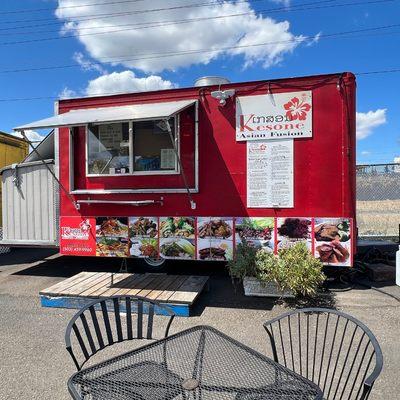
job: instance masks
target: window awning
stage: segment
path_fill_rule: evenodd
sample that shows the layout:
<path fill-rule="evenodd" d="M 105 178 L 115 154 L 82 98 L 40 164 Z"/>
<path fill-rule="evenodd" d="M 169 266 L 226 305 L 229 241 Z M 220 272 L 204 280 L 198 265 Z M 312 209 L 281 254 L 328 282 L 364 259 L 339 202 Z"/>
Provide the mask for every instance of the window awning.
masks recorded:
<path fill-rule="evenodd" d="M 173 116 L 188 107 L 194 104 L 196 100 L 192 99 L 179 101 L 139 104 L 124 106 L 95 108 L 81 109 L 71 111 L 14 128 L 15 131 L 29 130 L 32 129 L 53 128 L 67 126 L 80 126 L 92 123 L 108 123 L 133 120 L 141 120 L 164 119 Z"/>

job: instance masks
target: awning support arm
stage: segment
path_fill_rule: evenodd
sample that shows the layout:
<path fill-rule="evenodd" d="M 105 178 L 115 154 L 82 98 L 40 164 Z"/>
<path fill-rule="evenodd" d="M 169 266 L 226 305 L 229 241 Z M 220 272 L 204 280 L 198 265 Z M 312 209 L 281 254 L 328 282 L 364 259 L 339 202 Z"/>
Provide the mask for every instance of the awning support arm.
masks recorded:
<path fill-rule="evenodd" d="M 186 175 L 184 171 L 183 165 L 177 148 L 175 140 L 173 136 L 170 124 L 168 120 L 169 119 L 163 119 L 165 124 L 174 150 L 180 169 L 184 183 L 188 196 L 191 208 L 192 210 L 196 209 L 196 204 L 193 199 L 192 196 L 188 183 Z"/>
<path fill-rule="evenodd" d="M 62 189 L 74 206 L 76 210 L 80 210 L 80 204 L 78 204 L 67 190 L 62 184 L 55 174 L 47 164 L 43 158 L 37 150 L 33 145 L 31 141 L 29 140 L 25 134 L 24 130 L 20 130 L 20 132 L 23 137 L 28 143 L 31 147 L 33 151 L 39 158 L 39 159 L 45 166 L 56 181 L 61 189 Z"/>

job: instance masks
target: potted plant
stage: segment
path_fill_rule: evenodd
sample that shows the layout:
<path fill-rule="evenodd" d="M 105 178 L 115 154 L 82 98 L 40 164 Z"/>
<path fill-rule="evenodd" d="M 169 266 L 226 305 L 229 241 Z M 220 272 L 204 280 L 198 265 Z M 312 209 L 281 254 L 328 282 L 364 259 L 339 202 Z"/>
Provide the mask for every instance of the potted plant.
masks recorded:
<path fill-rule="evenodd" d="M 312 255 L 304 242 L 300 242 L 289 248 L 279 250 L 278 255 L 276 255 L 263 249 L 255 249 L 244 242 L 238 245 L 235 259 L 229 262 L 228 267 L 231 277 L 243 281 L 245 295 L 252 296 L 275 297 L 279 297 L 312 296 L 316 293 L 318 288 L 326 278 L 322 271 L 323 266 L 321 262 Z"/>

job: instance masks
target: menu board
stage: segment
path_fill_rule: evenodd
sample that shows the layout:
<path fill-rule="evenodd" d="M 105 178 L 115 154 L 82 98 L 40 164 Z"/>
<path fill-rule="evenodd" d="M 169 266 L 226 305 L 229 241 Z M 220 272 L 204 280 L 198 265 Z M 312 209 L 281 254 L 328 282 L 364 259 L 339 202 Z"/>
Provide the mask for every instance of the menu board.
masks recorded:
<path fill-rule="evenodd" d="M 161 169 L 175 169 L 175 153 L 174 149 L 161 149 L 161 160 L 160 165 Z"/>
<path fill-rule="evenodd" d="M 247 142 L 247 208 L 293 208 L 293 140 L 288 140 L 277 140 L 272 142 L 258 141 Z"/>
<path fill-rule="evenodd" d="M 100 140 L 103 146 L 107 149 L 111 150 L 119 147 L 123 137 L 122 130 L 122 124 L 103 124 L 99 126 L 99 134 Z"/>

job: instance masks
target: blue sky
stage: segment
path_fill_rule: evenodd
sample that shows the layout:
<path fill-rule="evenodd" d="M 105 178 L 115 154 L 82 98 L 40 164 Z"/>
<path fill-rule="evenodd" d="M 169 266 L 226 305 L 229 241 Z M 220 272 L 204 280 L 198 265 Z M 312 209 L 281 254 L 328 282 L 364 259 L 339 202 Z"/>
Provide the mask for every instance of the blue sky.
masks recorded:
<path fill-rule="evenodd" d="M 400 69 L 399 41 L 400 35 L 400 0 L 290 0 L 219 1 L 215 0 L 133 0 L 129 1 L 107 0 L 3 0 L 0 6 L 0 101 L 0 130 L 10 132 L 12 127 L 53 114 L 53 98 L 61 96 L 79 96 L 114 91 L 130 91 L 162 88 L 191 86 L 197 77 L 205 75 L 223 75 L 234 81 L 268 79 L 345 71 L 362 72 Z M 398 91 L 400 87 L 400 73 L 386 73 L 373 75 L 359 75 L 357 96 L 358 126 L 357 158 L 360 163 L 391 162 L 400 155 L 400 119 Z M 68 65 L 73 67 L 9 73 L 3 71 Z M 213 49 L 213 52 L 197 52 L 166 57 L 165 53 L 178 53 L 189 50 Z M 34 98 L 44 99 L 24 101 L 9 101 L 13 98 Z M 390 28 L 367 29 L 397 25 Z M 261 43 L 270 43 L 263 46 L 252 46 Z M 93 7 L 82 6 L 97 3 Z"/>

